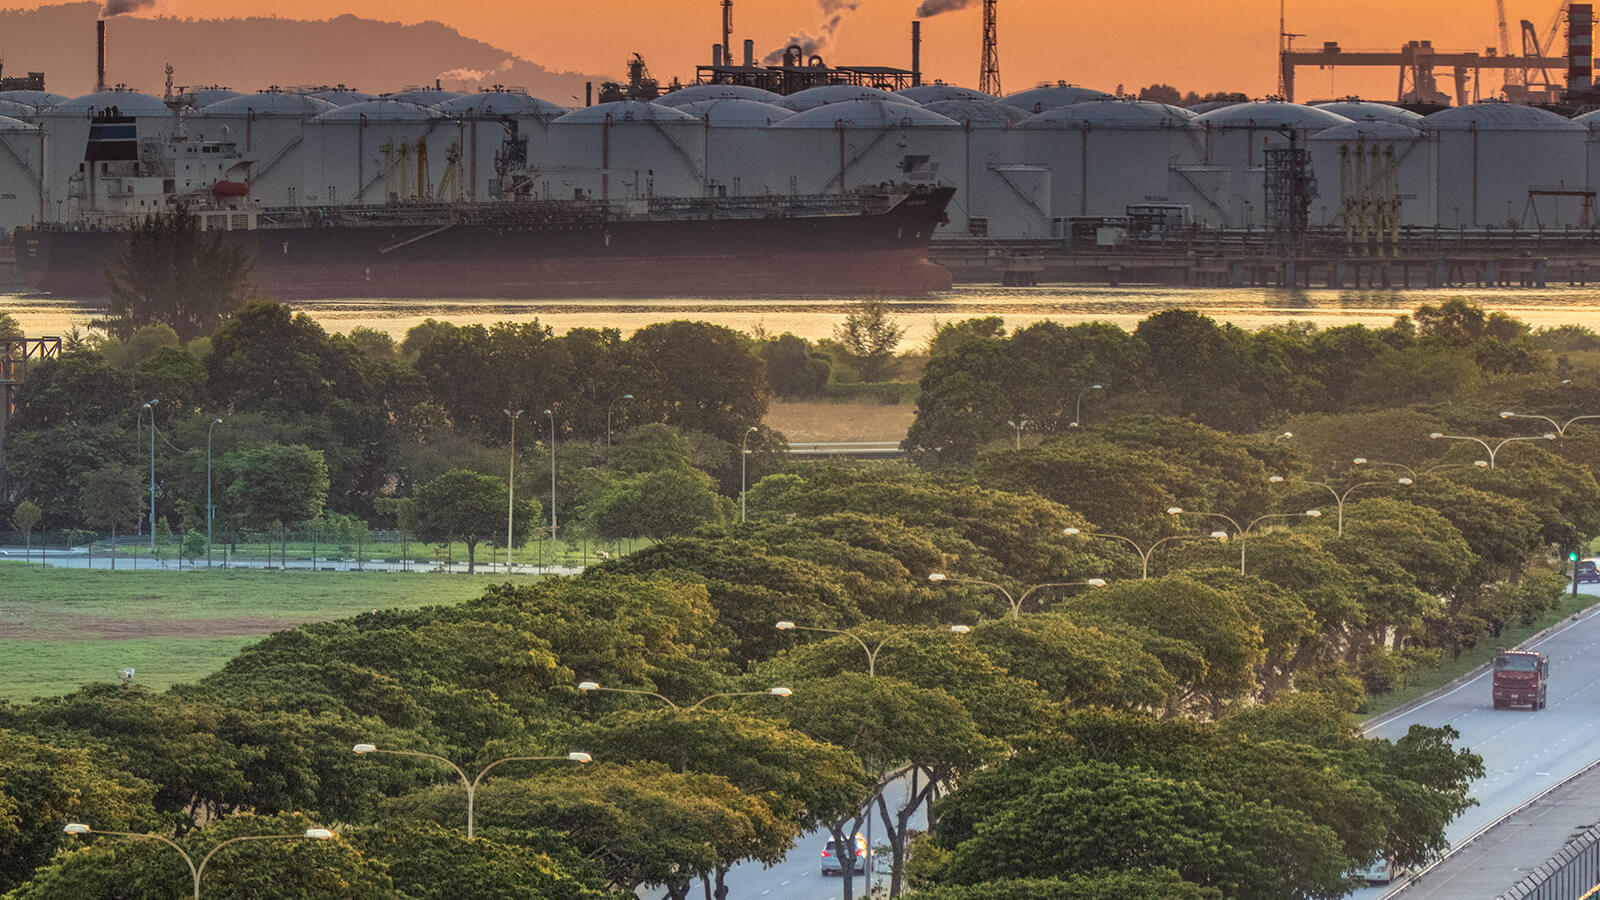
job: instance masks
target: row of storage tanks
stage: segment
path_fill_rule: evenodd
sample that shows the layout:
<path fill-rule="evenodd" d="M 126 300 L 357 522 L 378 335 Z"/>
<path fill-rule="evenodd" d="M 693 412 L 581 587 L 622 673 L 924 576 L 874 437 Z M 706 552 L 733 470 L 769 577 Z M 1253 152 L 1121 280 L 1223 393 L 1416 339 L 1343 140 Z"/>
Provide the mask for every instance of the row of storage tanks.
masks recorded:
<path fill-rule="evenodd" d="M 91 115 L 110 110 L 138 117 L 140 137 L 232 142 L 251 161 L 250 196 L 262 206 L 372 204 L 420 198 L 414 147 L 428 146 L 428 182 L 441 180 L 448 157 L 457 156 L 461 199 L 488 200 L 496 188 L 496 156 L 513 128 L 528 141 L 529 191 L 540 198 L 623 199 L 672 196 L 825 194 L 864 185 L 906 181 L 949 184 L 959 189 L 944 237 L 1043 238 L 1060 236 L 1068 218 L 1122 216 L 1133 204 L 1187 207 L 1192 222 L 1210 228 L 1260 228 L 1267 215 L 1266 150 L 1297 140 L 1308 150 L 1319 192 L 1310 207 L 1313 224 L 1339 225 L 1343 201 L 1374 176 L 1347 164 L 1354 152 L 1389 154 L 1402 226 L 1567 228 L 1588 222 L 1590 185 L 1600 178 L 1600 113 L 1570 119 L 1533 107 L 1488 102 L 1421 116 L 1392 106 L 1354 100 L 1309 106 L 1267 100 L 1189 110 L 1059 83 L 1000 98 L 937 83 L 894 93 L 844 86 L 816 88 L 785 97 L 748 87 L 695 85 L 650 102 L 622 101 L 573 110 L 518 92 L 413 91 L 379 97 L 342 89 L 313 92 L 198 92 L 179 114 L 157 97 L 119 88 L 72 99 L 42 92 L 0 92 L 0 228 L 72 217 L 67 180 L 80 167 Z"/>

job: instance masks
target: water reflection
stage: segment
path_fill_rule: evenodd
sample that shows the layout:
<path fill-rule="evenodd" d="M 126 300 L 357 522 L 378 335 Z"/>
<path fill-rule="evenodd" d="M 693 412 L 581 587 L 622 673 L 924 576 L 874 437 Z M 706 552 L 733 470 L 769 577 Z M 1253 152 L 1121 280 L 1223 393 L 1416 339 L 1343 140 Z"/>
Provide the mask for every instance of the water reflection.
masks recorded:
<path fill-rule="evenodd" d="M 1505 312 L 1538 328 L 1569 324 L 1600 326 L 1600 292 L 1593 288 L 1473 289 L 1422 291 L 1228 289 L 1224 288 L 1052 286 L 1030 288 L 966 287 L 917 299 L 880 298 L 907 329 L 907 341 L 923 341 L 942 323 L 983 316 L 1001 316 L 1012 329 L 1043 320 L 1063 322 L 1108 321 L 1130 330 L 1153 313 L 1176 307 L 1192 309 L 1248 330 L 1296 319 L 1325 327 L 1356 323 L 1383 326 L 1421 305 L 1459 298 Z M 650 323 L 675 319 L 706 320 L 748 332 L 793 333 L 812 340 L 829 336 L 860 297 L 777 296 L 739 299 L 590 299 L 526 301 L 484 300 L 317 300 L 294 304 L 331 331 L 344 332 L 364 326 L 399 336 L 428 317 L 461 324 L 541 321 L 561 333 L 575 327 L 611 327 L 629 333 Z M 100 308 L 80 301 L 37 295 L 0 295 L 0 308 L 19 319 L 28 334 L 61 334 L 74 325 L 84 330 Z"/>

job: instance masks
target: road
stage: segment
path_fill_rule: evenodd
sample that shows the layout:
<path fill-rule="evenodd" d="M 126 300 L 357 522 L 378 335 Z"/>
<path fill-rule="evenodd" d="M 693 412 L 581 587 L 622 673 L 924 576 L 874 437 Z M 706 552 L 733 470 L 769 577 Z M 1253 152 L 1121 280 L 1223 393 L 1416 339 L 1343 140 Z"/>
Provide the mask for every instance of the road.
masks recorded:
<path fill-rule="evenodd" d="M 1369 736 L 1393 739 L 1403 736 L 1412 724 L 1450 725 L 1462 734 L 1459 743 L 1484 757 L 1485 776 L 1472 785 L 1472 795 L 1479 803 L 1446 828 L 1446 837 L 1458 848 L 1505 816 L 1600 758 L 1600 653 L 1600 615 L 1586 615 L 1565 624 L 1526 645 L 1549 654 L 1552 663 L 1547 707 L 1544 711 L 1493 710 L 1490 698 L 1490 673 L 1486 670 L 1419 704 L 1368 724 Z M 1428 879 L 1424 877 L 1413 890 L 1402 884 L 1362 889 L 1347 896 L 1353 900 L 1372 900 L 1404 893 L 1407 898 L 1425 895 Z M 1520 875 L 1508 875 L 1501 888 L 1511 886 Z M 1525 868 L 1537 866 L 1543 858 L 1522 861 Z M 1470 845 L 1460 853 L 1475 853 Z"/>

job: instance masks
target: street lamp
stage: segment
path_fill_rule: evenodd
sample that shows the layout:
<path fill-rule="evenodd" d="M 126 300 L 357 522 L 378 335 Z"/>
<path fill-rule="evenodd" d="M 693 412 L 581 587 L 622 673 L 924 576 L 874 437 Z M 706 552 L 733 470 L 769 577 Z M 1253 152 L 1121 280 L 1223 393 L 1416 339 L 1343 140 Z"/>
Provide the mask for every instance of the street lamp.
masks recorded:
<path fill-rule="evenodd" d="M 150 545 L 153 554 L 156 548 L 155 464 L 155 448 L 156 426 L 154 419 L 155 411 L 154 407 L 160 402 L 157 398 L 144 403 L 142 408 L 150 411 L 151 424 L 150 445 L 149 513 Z"/>
<path fill-rule="evenodd" d="M 94 834 L 160 841 L 175 849 L 187 864 L 192 877 L 194 900 L 199 900 L 202 875 L 207 864 L 218 851 L 229 844 L 250 840 L 300 839 L 325 840 L 333 838 L 333 832 L 324 828 L 310 828 L 299 834 L 251 835 L 235 837 L 221 842 L 212 848 L 197 866 L 189 854 L 175 842 L 161 835 L 110 831 L 93 831 L 88 825 L 80 823 L 68 823 L 63 829 L 64 833 L 77 836 Z"/>
<path fill-rule="evenodd" d="M 1287 439 L 1291 439 L 1295 436 L 1289 431 L 1285 431 L 1273 437 L 1272 443 L 1276 444 L 1279 441 Z"/>
<path fill-rule="evenodd" d="M 1492 447 L 1484 440 L 1478 437 L 1449 435 L 1438 432 L 1430 433 L 1430 439 L 1440 439 L 1476 442 L 1484 447 L 1489 456 L 1488 468 L 1494 469 L 1496 465 L 1496 453 L 1508 443 L 1520 441 L 1545 440 L 1557 440 L 1557 434 L 1553 432 L 1535 436 L 1524 436 L 1505 438 Z"/>
<path fill-rule="evenodd" d="M 1097 383 L 1086 386 L 1079 391 L 1075 407 L 1075 413 L 1074 418 L 1069 427 L 1081 427 L 1081 410 L 1083 398 L 1087 392 L 1103 390 L 1103 385 Z"/>
<path fill-rule="evenodd" d="M 544 414 L 549 418 L 550 432 L 551 479 L 551 493 L 550 526 L 552 546 L 552 559 L 554 552 L 554 542 L 556 538 L 557 530 L 556 487 L 557 466 L 556 455 L 556 434 L 553 413 L 552 409 L 545 409 Z"/>
<path fill-rule="evenodd" d="M 222 423 L 222 418 L 215 418 L 208 427 L 207 436 L 207 497 L 206 512 L 207 534 L 207 566 L 211 568 L 212 560 L 212 540 L 214 509 L 212 498 L 212 433 L 216 425 Z"/>
<path fill-rule="evenodd" d="M 470 840 L 474 835 L 475 792 L 483 777 L 492 769 L 502 763 L 514 761 L 569 761 L 587 764 L 593 760 L 589 753 L 576 751 L 570 752 L 563 756 L 515 756 L 498 759 L 483 767 L 474 778 L 469 780 L 463 770 L 454 762 L 442 756 L 416 751 L 380 749 L 370 743 L 358 743 L 351 749 L 358 755 L 381 753 L 428 758 L 446 763 L 458 774 L 467 791 L 467 836 Z"/>
<path fill-rule="evenodd" d="M 515 448 L 515 428 L 517 419 L 523 414 L 524 410 L 520 409 L 513 411 L 508 408 L 502 411 L 510 418 L 510 445 L 508 479 L 507 541 L 506 573 L 510 573 L 512 569 L 514 488 Z"/>
<path fill-rule="evenodd" d="M 1573 417 L 1564 423 L 1559 423 L 1551 417 L 1533 414 L 1522 414 L 1506 411 L 1501 411 L 1498 416 L 1503 419 L 1518 418 L 1539 419 L 1550 423 L 1556 430 L 1557 435 L 1564 437 L 1566 428 L 1578 421 L 1588 419 L 1600 419 L 1600 415 L 1582 415 Z"/>
<path fill-rule="evenodd" d="M 1419 472 L 1411 467 L 1396 463 L 1370 460 L 1363 457 L 1357 457 L 1352 460 L 1353 464 L 1359 466 L 1368 465 L 1390 467 L 1406 472 L 1409 477 L 1415 481 L 1420 480 L 1421 475 L 1447 468 L 1487 468 L 1490 463 L 1486 460 L 1476 460 L 1472 463 L 1433 465 Z"/>
<path fill-rule="evenodd" d="M 1322 513 L 1317 509 L 1307 510 L 1303 512 L 1267 514 L 1257 517 L 1241 528 L 1237 521 L 1226 514 L 1210 512 L 1191 512 L 1178 507 L 1170 507 L 1165 511 L 1170 515 L 1186 515 L 1219 518 L 1231 523 L 1240 537 L 1240 573 L 1245 574 L 1245 556 L 1248 532 L 1257 524 L 1265 520 L 1275 518 L 1320 517 Z"/>
<path fill-rule="evenodd" d="M 659 693 L 645 690 L 602 686 L 592 681 L 582 681 L 576 687 L 584 693 L 599 691 L 623 693 L 647 696 L 660 700 L 677 712 L 694 711 L 711 699 L 726 697 L 747 696 L 774 696 L 782 698 L 791 696 L 792 691 L 789 687 L 777 686 L 758 691 L 718 692 L 704 696 L 688 707 L 681 707 L 669 698 Z"/>
<path fill-rule="evenodd" d="M 609 449 L 611 445 L 611 427 L 612 409 L 615 403 L 620 400 L 633 400 L 634 396 L 630 393 L 625 393 L 613 399 L 608 405 L 607 409 L 606 432 L 606 445 Z"/>
<path fill-rule="evenodd" d="M 1015 428 L 1015 449 L 1020 450 L 1020 437 L 1024 420 L 1019 419 L 1017 420 L 1008 420 L 1006 424 Z"/>
<path fill-rule="evenodd" d="M 1345 502 L 1350 493 L 1361 486 L 1387 485 L 1391 482 L 1361 482 L 1351 486 L 1341 493 L 1333 487 L 1325 483 L 1300 479 L 1299 483 L 1320 487 L 1329 490 L 1336 502 L 1337 508 L 1337 534 L 1342 535 L 1343 511 Z M 1409 476 L 1402 476 L 1393 483 L 1408 486 L 1414 484 L 1414 478 Z M 1274 475 L 1269 477 L 1269 483 L 1277 484 L 1292 483 L 1287 481 L 1281 476 Z"/>
<path fill-rule="evenodd" d="M 1085 586 L 1098 587 L 1105 586 L 1106 582 L 1103 578 L 1091 578 L 1083 581 L 1042 583 L 1030 586 L 1019 596 L 1014 596 L 1007 588 L 994 582 L 973 578 L 948 576 L 942 573 L 930 573 L 928 580 L 935 583 L 947 581 L 972 583 L 991 587 L 1001 592 L 1011 606 L 1011 614 L 1013 618 L 1019 618 L 1022 604 L 1032 593 L 1043 588 L 1056 587 Z"/>
<path fill-rule="evenodd" d="M 747 467 L 748 450 L 747 445 L 748 436 L 758 430 L 756 426 L 749 426 L 741 437 L 741 480 L 740 503 L 740 523 L 743 524 L 746 520 Z"/>
<path fill-rule="evenodd" d="M 1141 559 L 1142 567 L 1142 579 L 1148 579 L 1149 560 L 1155 549 L 1164 543 L 1171 541 L 1204 539 L 1208 537 L 1213 539 L 1224 540 L 1228 537 L 1223 531 L 1215 531 L 1207 535 L 1175 535 L 1158 539 L 1147 547 L 1143 547 L 1131 538 L 1114 534 L 1094 532 L 1082 536 L 1118 540 L 1132 546 Z M 1076 526 L 1063 529 L 1063 534 L 1073 536 L 1083 534 Z"/>
<path fill-rule="evenodd" d="M 776 623 L 776 628 L 781 631 L 808 631 L 846 636 L 850 637 L 856 641 L 866 653 L 869 666 L 869 677 L 875 677 L 875 662 L 878 654 L 884 646 L 894 635 L 886 636 L 874 646 L 869 646 L 863 638 L 851 631 L 799 625 L 791 621 L 784 620 Z M 970 627 L 963 625 L 956 625 L 948 627 L 951 633 L 962 635 L 970 633 Z"/>

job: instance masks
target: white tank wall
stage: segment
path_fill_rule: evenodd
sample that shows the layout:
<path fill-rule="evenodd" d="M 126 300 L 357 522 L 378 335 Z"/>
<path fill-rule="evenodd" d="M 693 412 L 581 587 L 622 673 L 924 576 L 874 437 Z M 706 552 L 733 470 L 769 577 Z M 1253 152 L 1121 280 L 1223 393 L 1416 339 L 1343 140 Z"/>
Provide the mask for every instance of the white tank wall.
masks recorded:
<path fill-rule="evenodd" d="M 41 179 L 45 151 L 41 144 L 42 128 L 9 119 L 0 119 L 0 234 L 8 234 L 18 226 L 35 223 L 45 216 L 43 205 L 44 193 Z"/>
<path fill-rule="evenodd" d="M 555 120 L 549 128 L 550 164 L 544 165 L 544 156 L 533 173 L 540 195 L 560 199 L 573 197 L 577 190 L 594 199 L 620 200 L 658 196 L 700 196 L 704 194 L 705 163 L 705 124 L 686 116 L 681 119 L 652 120 L 576 121 Z"/>
<path fill-rule="evenodd" d="M 1311 205 L 1311 222 L 1316 225 L 1342 226 L 1343 197 L 1359 195 L 1360 187 L 1354 162 L 1355 154 L 1364 154 L 1369 164 L 1366 181 L 1371 186 L 1374 177 L 1369 165 L 1376 150 L 1380 157 L 1391 150 L 1395 161 L 1395 179 L 1400 201 L 1399 223 L 1403 227 L 1433 227 L 1437 225 L 1439 177 L 1437 140 L 1417 130 L 1393 125 L 1369 127 L 1367 122 L 1352 126 L 1340 126 L 1313 136 L 1308 143 L 1312 168 L 1321 194 Z M 1352 165 L 1344 164 L 1348 157 Z"/>
<path fill-rule="evenodd" d="M 1549 114 L 1550 120 L 1517 110 L 1485 109 L 1480 127 L 1460 127 L 1475 111 L 1462 107 L 1448 119 L 1426 119 L 1423 126 L 1437 137 L 1439 161 L 1438 223 L 1444 227 L 1532 227 L 1557 228 L 1578 224 L 1581 216 L 1580 197 L 1529 197 L 1530 189 L 1583 189 L 1589 182 L 1585 127 Z M 1505 121 L 1513 115 L 1528 122 Z"/>
<path fill-rule="evenodd" d="M 1201 136 L 1185 124 L 1150 128 L 1130 128 L 1067 126 L 1058 127 L 1018 128 L 1013 133 L 1012 160 L 1046 167 L 1052 170 L 1052 204 L 1055 216 L 1122 216 L 1132 204 L 1182 202 L 1171 172 L 1172 166 L 1199 162 L 1204 154 Z"/>
<path fill-rule="evenodd" d="M 773 155 L 780 172 L 792 173 L 797 194 L 826 194 L 880 183 L 913 181 L 925 184 L 957 184 L 964 172 L 966 137 L 961 126 L 876 125 L 860 126 L 845 123 L 835 128 L 787 128 L 775 125 L 773 129 L 784 133 Z M 905 170 L 914 157 L 928 157 L 913 174 Z"/>
<path fill-rule="evenodd" d="M 186 119 L 186 132 L 191 139 L 234 142 L 242 156 L 252 161 L 250 169 L 250 199 L 265 206 L 303 205 L 306 201 L 304 183 L 304 140 L 310 116 L 252 114 L 249 110 L 231 110 L 221 113 L 195 112 Z"/>
<path fill-rule="evenodd" d="M 408 144 L 414 147 L 420 139 L 428 142 L 430 174 L 436 185 L 444 166 L 444 148 L 456 128 L 442 117 L 435 119 L 393 120 L 369 119 L 363 125 L 361 121 L 317 119 L 307 123 L 304 141 L 304 203 L 324 205 L 367 205 L 387 203 L 384 146 L 386 142 L 396 148 Z M 416 158 L 414 154 L 406 165 L 407 197 L 415 197 Z"/>

